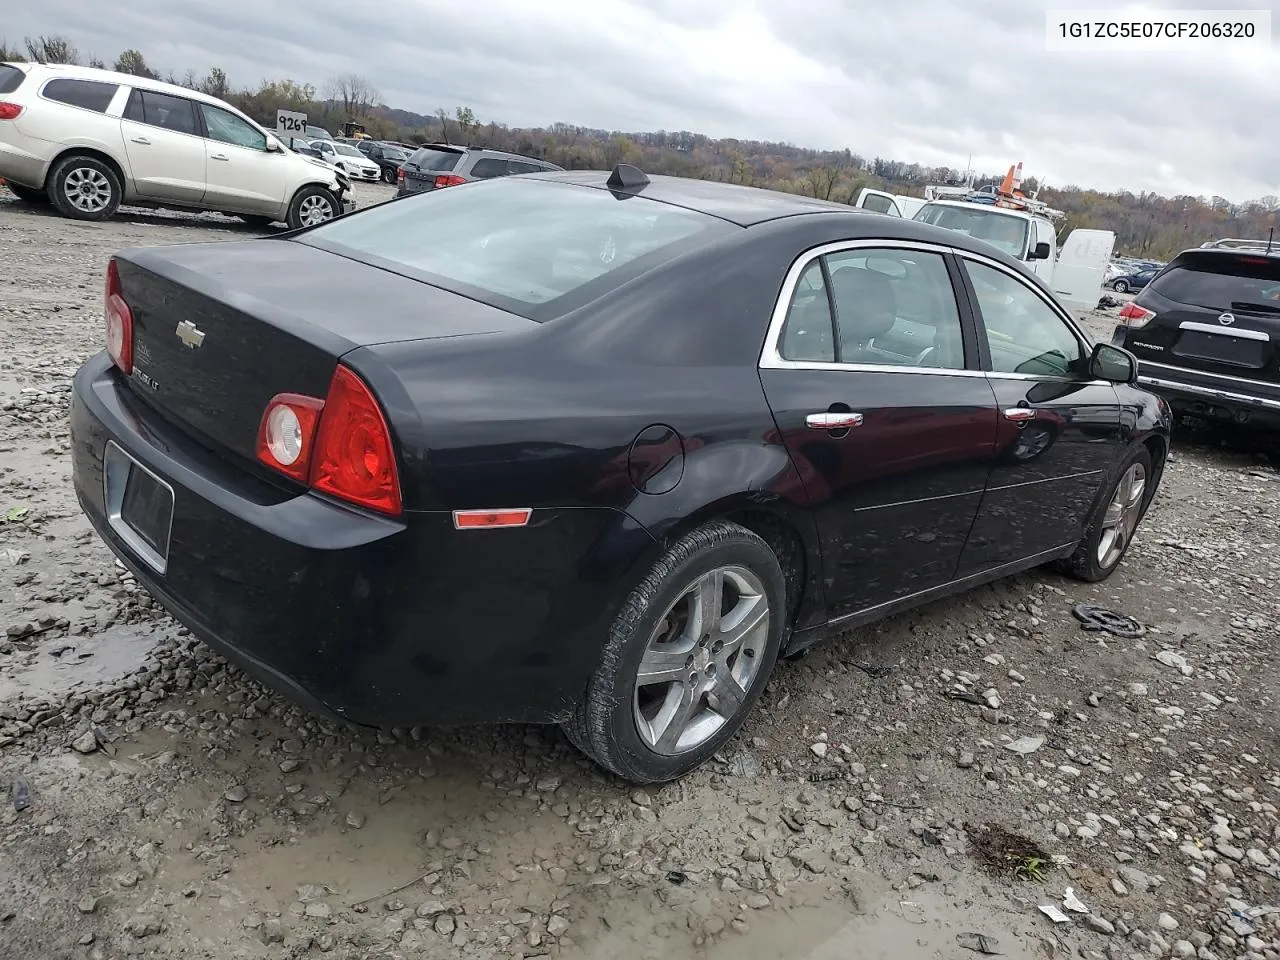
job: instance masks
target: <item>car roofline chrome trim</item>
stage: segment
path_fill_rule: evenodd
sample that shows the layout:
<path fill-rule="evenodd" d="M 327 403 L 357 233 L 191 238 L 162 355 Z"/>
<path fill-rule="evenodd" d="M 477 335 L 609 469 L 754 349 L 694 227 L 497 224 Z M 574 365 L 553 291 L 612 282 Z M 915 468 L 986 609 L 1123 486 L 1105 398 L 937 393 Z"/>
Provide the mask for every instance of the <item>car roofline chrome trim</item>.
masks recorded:
<path fill-rule="evenodd" d="M 758 363 L 758 369 L 780 369 L 888 373 L 923 373 L 938 376 L 978 377 L 1035 380 L 1052 379 L 1075 383 L 1079 381 L 1068 378 L 1028 374 L 1005 373 L 975 369 L 955 369 L 885 364 L 865 364 L 841 362 L 788 360 L 781 356 L 778 345 L 799 279 L 812 262 L 820 257 L 849 250 L 868 249 L 914 250 L 969 259 L 1000 271 L 1019 281 L 1043 300 L 1068 326 L 1088 353 L 1095 344 L 1076 323 L 1069 313 L 1015 270 L 990 257 L 948 245 L 925 241 L 866 238 L 831 242 L 810 248 L 799 255 L 788 270 L 773 308 Z"/>

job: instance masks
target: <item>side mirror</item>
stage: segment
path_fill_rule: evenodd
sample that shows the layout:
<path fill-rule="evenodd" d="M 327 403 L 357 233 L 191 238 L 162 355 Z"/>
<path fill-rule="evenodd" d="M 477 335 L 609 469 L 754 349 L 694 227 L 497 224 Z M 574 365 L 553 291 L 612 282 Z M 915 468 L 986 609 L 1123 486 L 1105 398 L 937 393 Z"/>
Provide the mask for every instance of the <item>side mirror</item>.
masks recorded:
<path fill-rule="evenodd" d="M 1094 346 L 1089 365 L 1090 378 L 1098 379 L 1120 384 L 1133 384 L 1137 383 L 1138 362 L 1135 356 L 1126 350 L 1108 343 L 1099 343 Z"/>
<path fill-rule="evenodd" d="M 1048 242 L 1041 241 L 1036 244 L 1029 253 L 1027 259 L 1028 261 L 1037 260 L 1047 260 L 1050 256 L 1051 252 L 1051 248 Z"/>
<path fill-rule="evenodd" d="M 286 151 L 281 145 L 280 143 L 272 139 L 268 138 L 265 148 L 265 152 L 272 153 L 285 153 Z"/>

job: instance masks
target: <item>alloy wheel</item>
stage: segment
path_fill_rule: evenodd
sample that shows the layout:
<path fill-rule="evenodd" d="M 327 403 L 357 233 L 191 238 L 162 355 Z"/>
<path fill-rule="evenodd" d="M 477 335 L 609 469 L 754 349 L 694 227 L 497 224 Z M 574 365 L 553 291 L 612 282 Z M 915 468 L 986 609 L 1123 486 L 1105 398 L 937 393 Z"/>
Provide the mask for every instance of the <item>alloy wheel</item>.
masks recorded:
<path fill-rule="evenodd" d="M 100 171 L 91 167 L 79 167 L 71 170 L 64 179 L 63 184 L 64 195 L 70 204 L 83 213 L 96 214 L 107 208 L 111 202 L 113 193 L 111 184 L 107 177 Z"/>
<path fill-rule="evenodd" d="M 742 566 L 725 566 L 702 575 L 682 593 L 659 620 L 641 657 L 634 688 L 634 720 L 642 742 L 657 753 L 668 756 L 683 754 L 705 743 L 740 711 L 758 673 L 769 635 L 770 609 L 764 585 L 756 575 Z"/>
<path fill-rule="evenodd" d="M 334 217 L 334 210 L 332 202 L 324 197 L 316 195 L 304 197 L 299 206 L 299 220 L 303 226 L 309 226 L 324 222 Z"/>
<path fill-rule="evenodd" d="M 1133 536 L 1139 521 L 1145 492 L 1146 470 L 1142 462 L 1135 462 L 1126 471 L 1115 488 L 1112 499 L 1104 513 L 1096 555 L 1100 567 L 1105 570 L 1117 563 Z"/>

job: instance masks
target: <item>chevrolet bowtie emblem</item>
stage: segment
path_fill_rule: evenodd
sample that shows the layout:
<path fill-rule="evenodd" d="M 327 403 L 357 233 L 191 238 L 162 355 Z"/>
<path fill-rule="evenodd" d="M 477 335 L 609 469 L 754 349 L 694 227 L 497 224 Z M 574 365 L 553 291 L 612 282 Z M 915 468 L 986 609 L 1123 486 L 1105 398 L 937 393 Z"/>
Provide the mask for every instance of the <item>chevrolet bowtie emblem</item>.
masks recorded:
<path fill-rule="evenodd" d="M 184 320 L 178 323 L 176 327 L 175 332 L 178 337 L 188 348 L 193 349 L 201 346 L 205 338 L 205 334 L 189 321 Z"/>

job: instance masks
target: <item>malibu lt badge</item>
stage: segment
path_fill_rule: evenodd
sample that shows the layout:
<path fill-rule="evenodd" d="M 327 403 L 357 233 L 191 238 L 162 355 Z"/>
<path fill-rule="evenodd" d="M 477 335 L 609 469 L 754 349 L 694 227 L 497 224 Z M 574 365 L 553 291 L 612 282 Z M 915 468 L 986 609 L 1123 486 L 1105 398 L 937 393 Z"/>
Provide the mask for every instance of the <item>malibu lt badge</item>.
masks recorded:
<path fill-rule="evenodd" d="M 201 346 L 205 338 L 205 334 L 189 321 L 185 320 L 178 323 L 174 332 L 188 349 L 194 349 Z"/>

